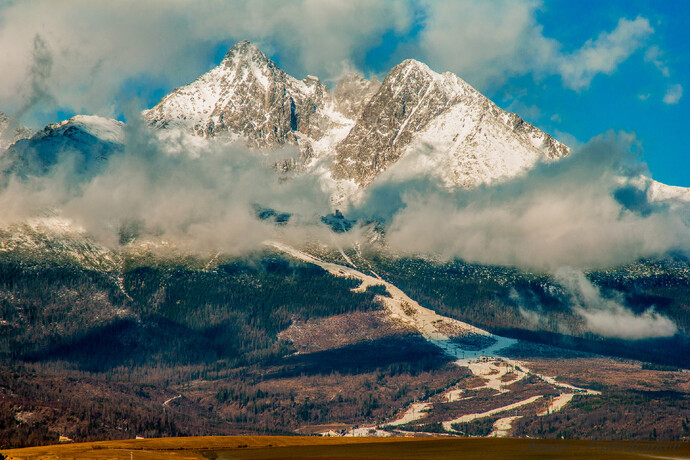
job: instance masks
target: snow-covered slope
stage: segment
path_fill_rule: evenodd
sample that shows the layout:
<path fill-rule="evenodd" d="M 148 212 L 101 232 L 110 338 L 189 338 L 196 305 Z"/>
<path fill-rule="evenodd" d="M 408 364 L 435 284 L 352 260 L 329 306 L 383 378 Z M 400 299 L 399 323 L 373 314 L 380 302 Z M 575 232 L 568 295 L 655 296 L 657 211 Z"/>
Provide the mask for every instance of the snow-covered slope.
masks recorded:
<path fill-rule="evenodd" d="M 447 185 L 473 186 L 491 182 L 502 177 L 511 177 L 532 166 L 538 161 L 556 159 L 569 154 L 568 148 L 514 114 L 502 110 L 457 76 L 451 73 L 437 74 L 424 64 L 414 60 L 407 60 L 391 70 L 376 93 L 365 106 L 359 119 L 347 137 L 336 146 L 337 154 L 335 173 L 336 178 L 353 180 L 359 185 L 366 186 L 378 175 L 404 156 L 424 152 L 423 160 L 411 163 L 418 171 L 440 176 Z"/>
<path fill-rule="evenodd" d="M 12 172 L 22 175 L 39 175 L 45 173 L 62 158 L 71 156 L 76 173 L 93 173 L 107 156 L 121 148 L 124 140 L 124 123 L 111 119 L 98 116 L 78 115 L 62 122 L 50 124 L 30 138 L 17 141 L 7 150 L 6 155 L 8 162 L 7 168 Z"/>
<path fill-rule="evenodd" d="M 120 262 L 119 257 L 112 251 L 91 239 L 85 230 L 73 221 L 56 216 L 43 216 L 28 219 L 24 222 L 0 226 L 0 261 L 5 260 L 39 261 L 43 263 L 51 263 L 77 265 L 92 270 L 109 272 L 115 270 Z"/>
<path fill-rule="evenodd" d="M 12 144 L 18 141 L 29 137 L 33 134 L 32 130 L 24 126 L 16 120 L 1 112 L 0 113 L 0 153 L 7 149 Z"/>
<path fill-rule="evenodd" d="M 643 175 L 640 175 L 626 180 L 621 183 L 621 187 L 631 187 L 638 191 L 639 195 L 648 203 L 655 203 L 676 208 L 681 207 L 690 210 L 690 188 L 666 185 Z"/>
<path fill-rule="evenodd" d="M 649 179 L 649 185 L 647 189 L 647 197 L 650 202 L 680 202 L 690 204 L 690 188 L 674 186 L 671 186 Z"/>

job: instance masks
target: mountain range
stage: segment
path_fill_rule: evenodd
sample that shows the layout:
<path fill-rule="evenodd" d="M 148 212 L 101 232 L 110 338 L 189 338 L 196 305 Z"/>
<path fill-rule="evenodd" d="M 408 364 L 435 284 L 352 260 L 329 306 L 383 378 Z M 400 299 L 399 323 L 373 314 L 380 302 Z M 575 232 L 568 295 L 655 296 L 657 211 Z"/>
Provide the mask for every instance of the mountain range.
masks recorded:
<path fill-rule="evenodd" d="M 438 74 L 416 60 L 407 60 L 392 69 L 381 82 L 374 78 L 367 80 L 356 74 L 345 75 L 332 90 L 311 75 L 301 81 L 287 74 L 250 42 L 244 41 L 232 47 L 219 65 L 189 84 L 174 90 L 142 116 L 153 127 L 167 131 L 179 131 L 205 139 L 216 138 L 231 140 L 241 138 L 251 147 L 266 148 L 295 145 L 300 151 L 300 160 L 284 166 L 322 174 L 335 185 L 352 190 L 366 186 L 401 158 L 423 150 L 428 155 L 417 164 L 420 173 L 431 173 L 450 186 L 470 187 L 512 177 L 542 161 L 553 161 L 569 155 L 569 148 L 512 113 L 505 112 L 461 79 L 450 73 Z M 50 165 L 56 161 L 48 153 L 63 150 L 91 152 L 97 139 L 103 142 L 95 156 L 105 155 L 123 140 L 121 123 L 95 116 L 79 116 L 49 126 L 32 136 L 26 128 L 14 128 L 16 132 L 10 136 L 7 121 L 0 128 L 12 142 L 25 139 L 12 147 L 14 161 Z"/>
<path fill-rule="evenodd" d="M 662 184 L 638 172 L 605 171 L 606 186 L 592 182 L 595 193 L 574 186 L 561 191 L 563 172 L 579 154 L 513 113 L 504 111 L 456 75 L 436 72 L 415 59 L 401 62 L 380 79 L 346 74 L 330 88 L 312 75 L 300 80 L 288 75 L 254 45 L 245 40 L 231 47 L 219 65 L 189 84 L 176 89 L 127 124 L 102 116 L 78 115 L 34 132 L 0 113 L 0 202 L 7 217 L 0 224 L 0 447 L 56 442 L 62 434 L 76 440 L 254 432 L 373 436 L 424 434 L 689 440 L 690 380 L 677 366 L 690 366 L 690 259 L 673 244 L 686 241 L 690 189 Z M 525 234 L 537 233 L 536 251 L 562 244 L 572 253 L 643 248 L 609 266 L 580 271 L 569 267 L 529 269 L 415 252 L 399 254 L 386 245 L 399 222 L 348 215 L 361 199 L 391 178 L 433 182 L 439 197 L 469 201 L 468 211 L 452 215 L 452 202 L 422 234 L 445 243 L 466 239 L 486 252 L 490 243 L 508 252 L 521 244 Z M 317 213 L 313 222 L 264 201 L 296 190 L 303 211 Z M 613 233 L 602 248 L 579 236 L 594 215 L 594 233 Z M 549 189 L 529 189 L 532 174 L 557 185 Z M 451 218 L 461 223 L 443 240 L 438 227 Z M 576 179 L 599 173 L 583 167 Z M 525 201 L 500 201 L 525 192 Z M 412 213 L 412 225 L 429 215 Z M 481 221 L 487 214 L 499 214 L 499 220 Z M 577 205 L 596 211 L 577 215 Z M 277 185 L 266 193 L 247 193 Z M 212 245 L 195 244 L 206 236 Z M 496 208 L 480 207 L 495 200 Z"/>
<path fill-rule="evenodd" d="M 283 171 L 296 170 L 303 174 L 315 174 L 331 191 L 336 205 L 350 199 L 402 159 L 406 158 L 407 176 L 432 176 L 448 187 L 472 188 L 484 184 L 496 184 L 517 176 L 541 163 L 553 162 L 568 156 L 571 149 L 513 113 L 504 111 L 460 78 L 449 72 L 438 74 L 421 62 L 409 59 L 392 68 L 381 82 L 375 76 L 368 80 L 355 73 L 344 75 L 332 90 L 313 75 L 299 80 L 287 74 L 252 43 L 243 40 L 229 50 L 219 65 L 187 85 L 175 89 L 152 108 L 142 112 L 143 119 L 163 136 L 186 135 L 203 142 L 212 139 L 230 142 L 240 140 L 252 148 L 271 149 L 292 145 L 297 147 L 300 158 L 291 158 L 274 165 Z M 6 170 L 40 174 L 57 162 L 57 152 L 78 152 L 82 170 L 90 170 L 111 152 L 119 149 L 124 140 L 123 123 L 102 117 L 81 115 L 47 126 L 36 134 L 6 116 L 0 115 L 0 134 L 6 153 L 1 157 Z M 672 200 L 690 201 L 690 190 L 661 184 L 641 176 L 635 185 L 643 190 L 651 201 Z"/>

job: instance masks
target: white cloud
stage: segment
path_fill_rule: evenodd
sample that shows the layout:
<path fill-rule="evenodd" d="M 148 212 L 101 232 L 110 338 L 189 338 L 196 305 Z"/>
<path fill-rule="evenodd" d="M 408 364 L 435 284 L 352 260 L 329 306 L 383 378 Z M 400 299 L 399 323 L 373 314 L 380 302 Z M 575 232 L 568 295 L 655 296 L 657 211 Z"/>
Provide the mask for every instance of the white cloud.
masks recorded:
<path fill-rule="evenodd" d="M 663 53 L 658 46 L 650 46 L 645 53 L 644 57 L 645 61 L 651 63 L 661 72 L 663 76 L 668 78 L 670 76 L 670 72 L 666 62 L 662 59 Z"/>
<path fill-rule="evenodd" d="M 246 2 L 238 0 L 224 2 L 206 1 L 165 2 L 161 0 L 141 1 L 95 2 L 80 0 L 65 0 L 57 8 L 52 0 L 40 0 L 29 2 L 13 2 L 0 7 L 0 68 L 3 74 L 0 89 L 0 110 L 13 114 L 27 106 L 35 95 L 31 83 L 35 74 L 34 45 L 36 37 L 43 42 L 54 64 L 43 80 L 43 88 L 55 97 L 55 106 L 70 108 L 78 112 L 111 116 L 123 107 L 113 107 L 124 83 L 133 78 L 149 77 L 158 85 L 172 87 L 188 83 L 205 71 L 216 44 L 224 41 L 230 44 L 246 38 L 256 42 L 268 53 L 279 51 L 285 58 L 281 65 L 300 79 L 309 72 L 324 77 L 342 70 L 342 63 L 378 44 L 383 33 L 389 30 L 405 30 L 413 16 L 407 3 L 359 0 L 345 2 L 334 0 L 319 1 L 315 0 Z"/>
<path fill-rule="evenodd" d="M 612 74 L 621 63 L 645 44 L 647 39 L 653 32 L 648 20 L 642 17 L 631 20 L 621 18 L 612 32 L 602 32 L 594 39 L 587 40 L 580 48 L 569 54 L 562 52 L 562 44 L 544 35 L 542 26 L 537 22 L 536 14 L 542 3 L 530 0 L 512 1 L 484 2 L 431 1 L 427 3 L 427 18 L 417 53 L 437 70 L 449 70 L 462 76 L 480 87 L 501 81 L 512 75 L 531 73 L 538 75 L 560 75 L 566 87 L 577 90 L 587 87 L 597 74 Z M 408 53 L 416 52 L 407 48 Z"/>
<path fill-rule="evenodd" d="M 505 79 L 507 75 L 526 73 L 535 67 L 537 56 L 553 56 L 558 45 L 556 41 L 544 37 L 540 26 L 536 23 L 535 14 L 540 2 L 504 0 L 496 2 L 474 1 L 429 1 L 425 4 L 427 17 L 416 48 L 402 49 L 401 54 L 416 55 L 437 70 L 454 72 L 479 87 Z"/>
<path fill-rule="evenodd" d="M 53 66 L 40 78 L 42 94 L 54 97 L 54 106 L 77 112 L 111 116 L 122 110 L 123 87 L 131 80 L 150 81 L 152 86 L 172 88 L 189 82 L 207 70 L 216 45 L 247 39 L 257 43 L 267 54 L 279 53 L 283 69 L 301 79 L 309 72 L 326 80 L 339 74 L 353 63 L 362 63 L 367 52 L 377 47 L 387 32 L 404 35 L 421 19 L 419 34 L 402 41 L 389 64 L 394 65 L 404 58 L 413 57 L 426 62 L 439 71 L 451 70 L 481 89 L 515 75 L 561 75 L 565 86 L 576 90 L 585 88 L 598 73 L 611 74 L 629 56 L 644 45 L 653 31 L 646 18 L 621 19 L 612 31 L 599 34 L 574 52 L 565 54 L 561 43 L 545 35 L 536 17 L 542 2 L 534 0 L 498 0 L 494 2 L 479 0 L 431 0 L 391 2 L 384 0 L 337 0 L 202 1 L 166 2 L 162 0 L 103 2 L 64 0 L 57 9 L 52 0 L 38 0 L 30 2 L 9 2 L 0 7 L 0 67 L 3 73 L 0 88 L 0 110 L 13 114 L 30 107 L 24 122 L 36 125 L 36 114 L 45 109 L 30 105 L 37 95 L 35 47 L 37 36 Z M 663 67 L 661 52 L 653 46 L 647 50 L 647 61 Z"/>
<path fill-rule="evenodd" d="M 576 149 L 570 156 L 555 163 L 540 165 L 523 176 L 502 184 L 470 190 L 448 190 L 432 179 L 405 174 L 403 160 L 392 166 L 371 185 L 358 211 L 365 216 L 389 212 L 391 223 L 386 232 L 387 244 L 397 253 L 420 256 L 432 255 L 447 260 L 458 258 L 470 262 L 520 267 L 534 270 L 549 271 L 565 265 L 585 269 L 617 266 L 643 258 L 661 255 L 673 250 L 690 251 L 690 233 L 681 213 L 648 203 L 643 190 L 620 188 L 627 178 L 638 178 L 643 166 L 634 163 L 630 153 L 635 141 L 627 135 L 599 137 Z"/>
<path fill-rule="evenodd" d="M 642 47 L 646 39 L 654 32 L 646 18 L 639 17 L 632 21 L 623 18 L 619 20 L 617 27 L 610 33 L 602 33 L 594 40 L 589 40 L 579 49 L 570 55 L 561 55 L 556 59 L 558 72 L 562 77 L 565 85 L 570 88 L 578 90 L 587 87 L 598 73 L 611 74 L 619 65 L 638 49 Z"/>
<path fill-rule="evenodd" d="M 669 87 L 666 93 L 663 98 L 663 103 L 670 105 L 677 104 L 682 97 L 683 93 L 683 88 L 680 84 L 676 84 Z"/>
<path fill-rule="evenodd" d="M 330 212 L 329 198 L 313 175 L 298 175 L 286 180 L 269 166 L 273 159 L 291 157 L 297 153 L 294 147 L 286 147 L 270 154 L 249 150 L 240 143 L 230 144 L 220 141 L 193 145 L 185 143 L 184 137 L 171 137 L 163 142 L 140 121 L 132 120 L 126 125 L 123 151 L 112 153 L 95 176 L 80 176 L 77 170 L 79 155 L 66 149 L 59 154 L 60 161 L 46 175 L 22 179 L 11 177 L 7 186 L 0 188 L 0 226 L 12 226 L 37 216 L 55 214 L 73 223 L 75 228 L 82 228 L 100 243 L 114 248 L 119 244 L 119 231 L 124 224 L 135 222 L 142 228 L 142 237 L 167 242 L 190 251 L 218 250 L 228 254 L 239 254 L 260 248 L 264 240 L 275 238 L 302 241 L 310 239 L 330 242 L 345 235 L 333 235 L 317 218 Z M 293 214 L 287 225 L 279 227 L 259 219 L 255 214 L 254 204 Z"/>

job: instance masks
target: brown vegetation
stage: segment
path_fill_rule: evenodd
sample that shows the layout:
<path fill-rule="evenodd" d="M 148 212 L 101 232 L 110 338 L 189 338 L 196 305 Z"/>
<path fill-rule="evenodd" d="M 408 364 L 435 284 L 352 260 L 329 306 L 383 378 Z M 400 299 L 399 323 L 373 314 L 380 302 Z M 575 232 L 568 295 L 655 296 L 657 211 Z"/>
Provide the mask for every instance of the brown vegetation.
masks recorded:
<path fill-rule="evenodd" d="M 368 312 L 358 312 L 321 318 L 316 318 L 305 321 L 297 319 L 285 330 L 280 332 L 278 338 L 288 341 L 301 353 L 306 353 L 338 348 L 364 341 L 370 341 L 405 333 L 412 333 L 413 331 L 399 322 L 393 321 L 384 311 L 372 311 Z"/>
<path fill-rule="evenodd" d="M 622 442 L 607 441 L 603 442 L 480 438 L 355 438 L 289 437 L 271 437 L 243 436 L 239 437 L 211 437 L 152 439 L 102 442 L 28 448 L 2 452 L 15 460 L 33 460 L 47 458 L 58 460 L 75 459 L 120 459 L 155 460 L 184 458 L 188 459 L 318 458 L 425 458 L 450 459 L 519 458 L 558 459 L 603 458 L 614 460 L 647 458 L 651 455 L 662 455 L 668 459 L 687 458 L 690 454 L 690 443 Z"/>

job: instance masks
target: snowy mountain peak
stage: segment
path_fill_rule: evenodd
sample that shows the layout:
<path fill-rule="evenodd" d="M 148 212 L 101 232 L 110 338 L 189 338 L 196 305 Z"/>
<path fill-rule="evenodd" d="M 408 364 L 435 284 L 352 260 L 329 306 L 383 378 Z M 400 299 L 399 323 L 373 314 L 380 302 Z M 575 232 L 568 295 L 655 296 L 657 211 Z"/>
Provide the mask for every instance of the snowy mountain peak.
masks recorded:
<path fill-rule="evenodd" d="M 418 171 L 438 176 L 448 185 L 474 186 L 514 176 L 539 161 L 559 158 L 568 154 L 568 148 L 515 115 L 505 112 L 457 76 L 450 73 L 438 74 L 422 63 L 409 59 L 391 69 L 378 90 L 367 102 L 357 123 L 349 133 L 335 148 L 337 153 L 334 168 L 335 178 L 353 181 L 364 187 L 404 156 L 424 155 L 408 163 L 417 164 Z"/>
<path fill-rule="evenodd" d="M 219 67 L 227 69 L 232 72 L 238 69 L 246 69 L 250 71 L 253 77 L 257 79 L 262 83 L 267 84 L 267 80 L 274 74 L 284 74 L 284 72 L 258 48 L 253 44 L 246 40 L 234 45 L 226 54 Z"/>
<path fill-rule="evenodd" d="M 269 148 L 286 144 L 298 145 L 304 161 L 313 155 L 312 143 L 322 138 L 324 126 L 327 122 L 325 111 L 331 100 L 329 89 L 315 78 L 308 77 L 301 81 L 289 76 L 255 46 L 246 40 L 233 46 L 219 65 L 189 84 L 177 89 L 165 97 L 153 108 L 143 113 L 144 118 L 152 125 L 159 128 L 182 129 L 203 137 L 242 137 L 252 146 Z"/>
<path fill-rule="evenodd" d="M 264 54 L 257 46 L 253 44 L 248 40 L 244 40 L 237 43 L 230 48 L 224 57 L 223 61 L 239 59 L 246 58 L 252 59 L 259 58 L 268 59 Z"/>
<path fill-rule="evenodd" d="M 70 119 L 47 125 L 44 130 L 36 134 L 37 137 L 44 137 L 56 134 L 56 132 L 61 134 L 67 131 L 75 132 L 78 130 L 106 142 L 117 143 L 123 143 L 124 137 L 124 123 L 110 118 L 92 115 L 76 115 Z"/>
<path fill-rule="evenodd" d="M 75 170 L 78 174 L 87 176 L 97 173 L 105 159 L 114 152 L 121 150 L 124 139 L 124 124 L 116 120 L 98 116 L 77 115 L 67 120 L 50 124 L 29 138 L 19 140 L 7 149 L 5 162 L 8 171 L 23 176 L 39 176 L 46 173 L 62 159 L 68 157 L 72 158 Z"/>
<path fill-rule="evenodd" d="M 394 75 L 398 73 L 405 72 L 417 71 L 421 73 L 425 73 L 431 76 L 438 75 L 438 74 L 425 64 L 421 62 L 414 59 L 406 59 L 396 66 L 392 68 L 388 75 Z"/>
<path fill-rule="evenodd" d="M 568 148 L 514 114 L 503 111 L 460 78 L 451 73 L 439 74 L 420 61 L 409 59 L 392 68 L 383 81 L 365 79 L 357 74 L 346 75 L 335 87 L 333 93 L 313 75 L 300 81 L 287 74 L 248 40 L 233 45 L 219 65 L 193 82 L 172 92 L 150 110 L 144 112 L 144 119 L 157 128 L 182 129 L 202 137 L 243 137 L 250 146 L 262 148 L 291 144 L 299 146 L 303 165 L 329 164 L 328 173 L 335 181 L 364 187 L 404 156 L 415 156 L 422 152 L 428 157 L 415 162 L 426 173 L 438 176 L 448 185 L 472 186 L 513 176 L 541 161 L 550 161 L 568 154 Z M 325 161 L 311 162 L 317 156 Z"/>

